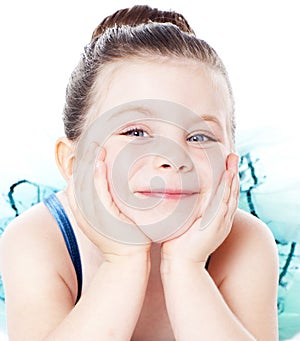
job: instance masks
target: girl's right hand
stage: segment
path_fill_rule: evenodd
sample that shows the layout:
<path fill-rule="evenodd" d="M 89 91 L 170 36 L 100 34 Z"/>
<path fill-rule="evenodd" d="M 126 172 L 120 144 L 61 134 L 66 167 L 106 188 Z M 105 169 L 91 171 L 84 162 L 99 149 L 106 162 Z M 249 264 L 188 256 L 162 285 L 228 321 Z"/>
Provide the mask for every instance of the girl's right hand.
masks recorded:
<path fill-rule="evenodd" d="M 149 253 L 151 244 L 150 239 L 141 231 L 137 225 L 124 214 L 120 210 L 114 201 L 109 189 L 107 178 L 107 170 L 105 160 L 106 153 L 104 147 L 99 147 L 96 143 L 92 143 L 88 151 L 81 161 L 87 163 L 87 167 L 94 167 L 94 185 L 98 198 L 94 198 L 89 199 L 91 206 L 95 202 L 100 200 L 102 205 L 97 205 L 94 211 L 97 219 L 97 226 L 95 227 L 90 222 L 89 216 L 86 219 L 75 198 L 75 191 L 73 178 L 68 189 L 68 200 L 74 216 L 78 225 L 86 235 L 94 244 L 100 248 L 106 260 L 110 261 L 114 261 L 138 255 L 145 255 Z M 84 173 L 82 177 L 77 177 L 77 187 L 84 191 L 88 188 L 89 180 Z M 112 229 L 121 238 L 110 238 L 110 229 Z M 138 240 L 138 243 L 131 243 L 126 240 Z M 95 159 L 97 160 L 95 167 Z M 95 221 L 95 216 L 92 220 Z"/>

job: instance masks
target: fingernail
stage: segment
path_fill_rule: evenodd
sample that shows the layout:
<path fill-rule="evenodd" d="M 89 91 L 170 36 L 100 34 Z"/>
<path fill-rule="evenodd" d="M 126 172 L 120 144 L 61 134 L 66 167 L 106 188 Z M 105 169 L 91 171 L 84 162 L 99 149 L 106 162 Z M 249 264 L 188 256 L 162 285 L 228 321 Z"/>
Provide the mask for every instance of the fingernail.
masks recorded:
<path fill-rule="evenodd" d="M 95 165 L 97 169 L 100 165 L 101 155 L 101 150 L 99 146 L 95 149 L 95 162 L 96 160 Z"/>
<path fill-rule="evenodd" d="M 102 160 L 103 161 L 105 157 L 105 151 L 103 147 L 99 146 L 97 149 L 98 155 L 98 159 Z"/>
<path fill-rule="evenodd" d="M 96 149 L 95 153 L 96 163 L 96 164 L 97 169 L 100 165 L 102 160 L 103 161 L 104 161 L 105 155 L 105 151 L 103 147 L 99 146 Z"/>
<path fill-rule="evenodd" d="M 98 168 L 100 167 L 100 161 L 98 157 L 96 157 L 95 163 L 95 167 Z"/>
<path fill-rule="evenodd" d="M 234 165 L 236 170 L 238 170 L 239 163 L 239 159 L 240 159 L 238 154 L 234 153 L 232 153 L 234 160 Z"/>

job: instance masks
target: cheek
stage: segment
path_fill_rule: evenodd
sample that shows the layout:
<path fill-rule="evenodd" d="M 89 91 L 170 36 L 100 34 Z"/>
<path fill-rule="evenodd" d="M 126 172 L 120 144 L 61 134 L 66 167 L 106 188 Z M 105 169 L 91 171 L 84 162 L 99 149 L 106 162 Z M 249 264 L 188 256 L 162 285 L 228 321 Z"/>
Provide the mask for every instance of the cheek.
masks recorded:
<path fill-rule="evenodd" d="M 120 141 L 114 141 L 113 139 L 104 145 L 106 152 L 105 162 L 107 170 L 107 177 L 108 187 L 114 201 L 119 205 L 122 203 L 127 203 L 130 207 L 132 203 L 132 197 L 131 184 L 135 182 L 137 175 L 142 173 L 143 178 L 145 179 L 145 158 L 139 156 L 140 152 L 136 152 L 136 147 L 129 144 L 125 144 Z M 149 166 L 148 171 L 149 173 Z"/>
<path fill-rule="evenodd" d="M 150 186 L 151 188 L 152 180 L 158 179 L 162 179 L 159 172 L 154 168 L 154 164 L 152 156 L 146 156 L 138 159 L 129 166 L 127 177 L 130 191 L 134 192 L 136 189 Z M 164 180 L 160 180 L 162 181 L 161 185 L 164 186 Z"/>
<path fill-rule="evenodd" d="M 202 191 L 214 191 L 217 187 L 219 183 L 226 168 L 226 156 L 225 149 L 219 146 L 214 148 L 208 149 L 199 150 L 193 153 L 193 157 L 192 157 L 199 180 L 200 186 Z"/>

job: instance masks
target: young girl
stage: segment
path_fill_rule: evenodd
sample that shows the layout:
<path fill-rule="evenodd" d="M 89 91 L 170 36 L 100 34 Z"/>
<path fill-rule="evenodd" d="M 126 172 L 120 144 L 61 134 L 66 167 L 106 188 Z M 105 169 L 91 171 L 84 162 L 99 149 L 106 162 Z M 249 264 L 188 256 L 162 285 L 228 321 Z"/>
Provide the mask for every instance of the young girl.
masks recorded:
<path fill-rule="evenodd" d="M 11 340 L 262 340 L 277 340 L 277 253 L 272 235 L 262 222 L 237 208 L 239 191 L 238 158 L 234 153 L 234 104 L 230 85 L 225 68 L 215 51 L 205 42 L 197 38 L 182 15 L 141 6 L 121 10 L 103 20 L 94 32 L 68 85 L 64 112 L 65 136 L 59 139 L 56 145 L 57 164 L 67 183 L 66 189 L 31 208 L 12 222 L 2 238 L 1 257 L 7 308 L 8 331 Z"/>

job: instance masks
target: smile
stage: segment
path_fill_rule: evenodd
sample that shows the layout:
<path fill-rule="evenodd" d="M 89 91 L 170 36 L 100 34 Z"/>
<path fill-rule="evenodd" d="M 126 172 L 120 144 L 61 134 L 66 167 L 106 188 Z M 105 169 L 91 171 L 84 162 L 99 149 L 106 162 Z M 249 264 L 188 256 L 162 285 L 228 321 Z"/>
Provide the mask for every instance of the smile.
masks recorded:
<path fill-rule="evenodd" d="M 180 199 L 188 198 L 198 193 L 194 192 L 188 191 L 165 190 L 159 191 L 150 191 L 145 190 L 147 191 L 136 191 L 135 193 L 143 196 L 156 198 L 165 199 L 179 200 Z"/>

